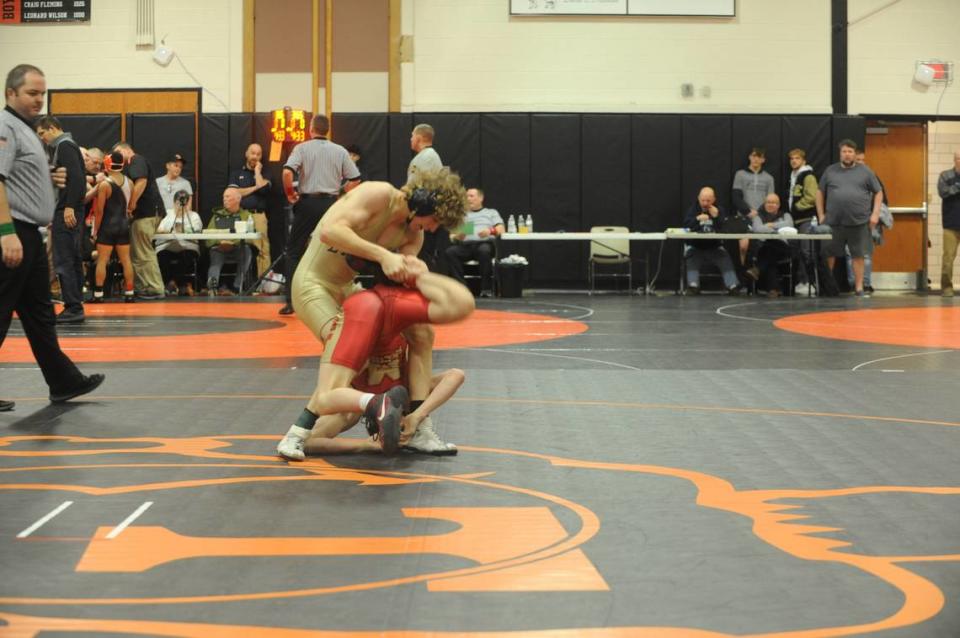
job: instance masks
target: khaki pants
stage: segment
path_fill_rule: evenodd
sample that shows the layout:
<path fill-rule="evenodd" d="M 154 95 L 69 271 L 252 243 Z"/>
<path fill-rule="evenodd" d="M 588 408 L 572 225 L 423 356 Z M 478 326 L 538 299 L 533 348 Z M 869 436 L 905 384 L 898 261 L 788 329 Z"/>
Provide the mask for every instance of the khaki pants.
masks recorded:
<path fill-rule="evenodd" d="M 139 294 L 164 296 L 164 287 L 154 247 L 153 238 L 157 224 L 155 217 L 132 220 L 130 227 L 130 252 L 135 275 L 135 289 Z"/>
<path fill-rule="evenodd" d="M 943 241 L 943 247 L 941 271 L 941 289 L 953 289 L 952 279 L 954 263 L 960 242 L 960 231 L 944 228 L 942 237 Z"/>
<path fill-rule="evenodd" d="M 254 212 L 252 215 L 254 222 L 254 231 L 261 233 L 261 238 L 255 241 L 249 242 L 250 245 L 257 249 L 257 276 L 260 277 L 268 270 L 272 262 L 268 234 L 268 223 L 266 214 L 262 212 Z"/>

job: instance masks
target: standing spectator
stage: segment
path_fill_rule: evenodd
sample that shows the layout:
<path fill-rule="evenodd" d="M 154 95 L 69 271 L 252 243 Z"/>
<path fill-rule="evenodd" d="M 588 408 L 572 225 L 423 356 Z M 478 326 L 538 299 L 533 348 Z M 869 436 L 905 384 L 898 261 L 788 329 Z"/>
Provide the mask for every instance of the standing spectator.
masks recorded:
<path fill-rule="evenodd" d="M 468 209 L 465 224 L 473 226 L 470 234 L 454 231 L 451 235 L 452 244 L 446 248 L 447 265 L 452 277 L 465 284 L 464 273 L 464 262 L 475 259 L 479 262 L 481 277 L 480 297 L 492 297 L 493 256 L 495 252 L 494 239 L 505 231 L 504 222 L 498 210 L 484 207 L 484 192 L 478 188 L 471 188 L 466 191 Z"/>
<path fill-rule="evenodd" d="M 131 179 L 123 175 L 124 156 L 116 150 L 104 161 L 108 173 L 105 179 L 98 184 L 94 204 L 95 223 L 94 228 L 97 256 L 93 302 L 102 304 L 104 296 L 104 285 L 111 255 L 115 251 L 123 271 L 124 285 L 124 300 L 129 303 L 134 301 L 134 280 L 133 267 L 130 255 L 130 233 L 128 204 L 132 191 Z"/>
<path fill-rule="evenodd" d="M 214 296 L 218 293 L 220 274 L 225 262 L 237 263 L 237 275 L 234 280 L 234 287 L 238 293 L 243 293 L 242 284 L 243 275 L 247 273 L 252 260 L 252 250 L 250 245 L 239 240 L 207 240 L 210 261 L 208 269 L 207 283 L 209 296 Z M 207 228 L 228 232 L 232 232 L 237 221 L 248 222 L 251 218 L 250 212 L 240 207 L 241 197 L 238 188 L 228 186 L 223 193 L 223 206 L 214 209 Z M 224 288 L 219 290 L 220 295 L 231 295 L 229 289 Z"/>
<path fill-rule="evenodd" d="M 685 242 L 684 257 L 686 263 L 688 294 L 695 295 L 700 293 L 700 268 L 705 261 L 714 264 L 720 269 L 727 292 L 732 295 L 738 294 L 739 285 L 732 261 L 719 239 L 696 239 Z M 688 212 L 684 220 L 684 227 L 694 232 L 715 232 L 726 218 L 725 212 L 716 205 L 715 191 L 709 187 L 703 187 L 699 193 L 697 200 Z"/>
<path fill-rule="evenodd" d="M 245 151 L 245 165 L 230 175 L 229 185 L 238 187 L 241 197 L 240 207 L 252 213 L 254 224 L 254 230 L 260 234 L 260 238 L 249 243 L 257 250 L 257 277 L 262 276 L 269 268 L 272 263 L 268 233 L 268 214 L 269 196 L 272 185 L 269 173 L 262 165 L 262 148 L 258 143 L 251 143 Z"/>
<path fill-rule="evenodd" d="M 180 191 L 185 191 L 191 196 L 186 206 L 188 210 L 192 209 L 192 202 L 193 190 L 189 181 L 181 176 L 186 161 L 181 154 L 174 154 L 165 163 L 166 174 L 156 180 L 158 191 L 163 204 L 163 216 L 175 208 L 174 195 Z"/>
<path fill-rule="evenodd" d="M 329 120 L 325 115 L 315 115 L 311 122 L 311 140 L 295 146 L 283 168 L 283 186 L 288 201 L 293 204 L 294 218 L 287 245 L 286 302 L 279 312 L 283 315 L 293 314 L 292 298 L 293 276 L 310 239 L 311 234 L 322 216 L 336 201 L 342 185 L 347 192 L 359 184 L 359 172 L 349 156 L 345 148 L 328 140 Z M 298 190 L 293 189 L 294 174 L 299 176 Z"/>
<path fill-rule="evenodd" d="M 163 282 L 153 244 L 153 239 L 163 205 L 152 169 L 145 157 L 136 153 L 129 144 L 122 142 L 115 145 L 113 150 L 119 151 L 127 163 L 124 174 L 132 180 L 132 193 L 128 206 L 132 214 L 130 248 L 135 277 L 135 293 L 143 299 L 159 299 L 164 297 Z"/>
<path fill-rule="evenodd" d="M 413 177 L 419 173 L 440 171 L 443 167 L 440 157 L 433 147 L 433 143 L 435 132 L 432 126 L 428 124 L 422 123 L 415 126 L 412 132 L 410 141 L 411 149 L 416 154 L 408 166 L 407 182 L 409 183 Z M 426 263 L 431 271 L 444 273 L 445 251 L 449 244 L 449 233 L 442 229 L 435 231 L 425 231 L 423 244 L 418 257 Z"/>
<path fill-rule="evenodd" d="M 796 148 L 789 151 L 788 157 L 791 170 L 789 187 L 786 198 L 787 202 L 787 210 L 791 215 L 799 233 L 808 234 L 813 232 L 813 221 L 816 216 L 816 196 L 818 184 L 814 169 L 806 163 L 806 152 L 802 149 Z M 803 262 L 798 274 L 799 285 L 807 289 L 802 292 L 809 293 L 810 282 L 813 278 L 815 265 L 815 250 L 812 240 L 800 241 L 800 250 Z"/>
<path fill-rule="evenodd" d="M 855 162 L 857 146 L 852 140 L 844 139 L 839 144 L 840 162 L 830 165 L 821 178 L 816 198 L 817 215 L 820 223 L 827 223 L 831 226 L 833 238 L 825 247 L 828 266 L 832 273 L 836 258 L 844 255 L 845 248 L 849 247 L 852 260 L 856 296 L 863 298 L 866 294 L 863 287 L 864 265 L 864 256 L 872 253 L 873 245 L 871 229 L 878 225 L 883 194 L 881 186 L 875 174 L 866 166 Z"/>
<path fill-rule="evenodd" d="M 943 171 L 940 175 L 938 182 L 938 192 L 942 200 L 943 247 L 941 270 L 941 289 L 943 297 L 952 297 L 954 293 L 952 280 L 954 261 L 956 257 L 958 244 L 960 240 L 960 151 L 954 151 L 954 168 Z"/>
<path fill-rule="evenodd" d="M 57 317 L 57 323 L 83 323 L 85 319 L 83 300 L 82 232 L 86 183 L 83 158 L 80 149 L 69 133 L 64 132 L 61 123 L 54 116 L 46 115 L 37 119 L 35 127 L 40 138 L 49 148 L 51 154 L 50 165 L 55 168 L 66 168 L 66 187 L 58 190 L 58 197 L 53 217 L 51 237 L 54 270 L 59 280 L 64 309 Z"/>
<path fill-rule="evenodd" d="M 59 346 L 49 284 L 48 264 L 38 228 L 51 222 L 56 203 L 46 157 L 41 143 L 30 124 L 43 107 L 46 90 L 45 76 L 39 68 L 21 63 L 7 74 L 5 85 L 6 110 L 0 111 L 0 137 L 5 141 L 0 146 L 0 348 L 4 342 L 12 321 L 13 311 L 17 312 L 24 332 L 50 391 L 51 402 L 62 402 L 95 390 L 104 380 L 103 374 L 83 375 Z M 0 411 L 13 410 L 14 402 L 0 400 Z"/>
<path fill-rule="evenodd" d="M 754 147 L 748 157 L 749 164 L 747 169 L 741 169 L 735 172 L 732 188 L 732 196 L 735 212 L 744 218 L 754 218 L 762 208 L 767 195 L 775 192 L 775 183 L 773 177 L 762 168 L 765 162 L 765 149 L 758 147 Z M 739 265 L 745 265 L 747 252 L 750 239 L 739 239 Z M 748 230 L 749 221 L 745 221 L 740 228 L 729 228 L 725 230 L 736 232 L 744 232 Z"/>
<path fill-rule="evenodd" d="M 871 228 L 871 237 L 874 247 L 883 245 L 883 232 L 885 227 L 892 227 L 893 221 L 888 205 L 888 200 L 885 187 L 881 179 L 877 176 L 883 195 L 883 199 L 880 210 L 880 221 L 875 227 Z M 875 291 L 872 285 L 872 254 L 864 255 L 864 265 L 863 288 L 866 293 L 871 294 Z M 848 286 L 853 290 L 855 283 L 850 252 L 848 247 L 845 252 Z M 858 164 L 865 165 L 865 153 L 864 149 L 859 149 L 855 155 L 855 160 Z"/>

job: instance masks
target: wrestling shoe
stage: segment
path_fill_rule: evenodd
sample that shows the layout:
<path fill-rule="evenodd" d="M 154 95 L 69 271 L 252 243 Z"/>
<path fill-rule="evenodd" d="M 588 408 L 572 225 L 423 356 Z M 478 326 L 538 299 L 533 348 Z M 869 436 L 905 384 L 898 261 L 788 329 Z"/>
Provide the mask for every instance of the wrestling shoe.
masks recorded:
<path fill-rule="evenodd" d="M 277 446 L 276 450 L 279 455 L 289 460 L 298 461 L 303 461 L 305 458 L 304 448 L 307 438 L 309 438 L 311 431 L 293 424 Z"/>
<path fill-rule="evenodd" d="M 363 414 L 366 419 L 368 433 L 380 442 L 384 453 L 389 455 L 395 453 L 398 448 L 402 416 L 409 403 L 409 396 L 407 390 L 402 386 L 396 386 L 385 392 L 374 396 L 368 404 Z"/>
<path fill-rule="evenodd" d="M 71 399 L 91 392 L 101 385 L 105 378 L 103 374 L 98 373 L 87 376 L 81 375 L 77 384 L 71 388 L 65 388 L 61 390 L 55 390 L 51 388 L 49 399 L 52 403 L 61 403 Z"/>
<path fill-rule="evenodd" d="M 417 430 L 407 443 L 402 448 L 414 452 L 439 456 L 449 456 L 456 455 L 458 452 L 456 445 L 442 441 L 434 429 L 431 418 L 428 416 L 419 423 Z"/>

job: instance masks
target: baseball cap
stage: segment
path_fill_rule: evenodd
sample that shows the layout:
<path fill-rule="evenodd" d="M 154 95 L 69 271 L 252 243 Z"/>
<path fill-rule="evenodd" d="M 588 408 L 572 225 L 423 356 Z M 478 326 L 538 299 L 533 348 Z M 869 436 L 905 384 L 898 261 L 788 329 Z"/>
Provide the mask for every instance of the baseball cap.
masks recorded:
<path fill-rule="evenodd" d="M 166 163 L 175 162 L 179 162 L 183 165 L 186 165 L 186 162 L 182 155 L 177 152 L 169 157 L 166 161 Z"/>

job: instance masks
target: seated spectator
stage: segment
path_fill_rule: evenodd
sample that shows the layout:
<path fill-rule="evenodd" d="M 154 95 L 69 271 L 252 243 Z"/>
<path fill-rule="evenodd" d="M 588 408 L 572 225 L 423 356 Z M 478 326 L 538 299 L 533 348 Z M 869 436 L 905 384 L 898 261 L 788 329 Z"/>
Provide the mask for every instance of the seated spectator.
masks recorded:
<path fill-rule="evenodd" d="M 208 292 L 211 296 L 232 294 L 228 289 L 219 289 L 219 281 L 222 268 L 225 262 L 238 263 L 238 275 L 234 280 L 234 287 L 238 292 L 242 292 L 239 288 L 241 278 L 239 274 L 248 272 L 253 256 L 251 246 L 238 240 L 208 240 L 210 262 L 207 277 Z M 232 232 L 236 221 L 250 222 L 252 213 L 240 207 L 241 196 L 238 188 L 228 187 L 223 192 L 223 207 L 215 208 L 206 229 Z"/>
<path fill-rule="evenodd" d="M 720 241 L 716 239 L 696 239 L 685 241 L 684 258 L 686 263 L 688 294 L 695 295 L 700 293 L 700 269 L 704 262 L 715 264 L 721 272 L 727 293 L 733 295 L 738 293 L 739 284 L 732 260 Z M 725 212 L 716 205 L 716 195 L 711 187 L 703 187 L 700 192 L 696 202 L 687 213 L 683 224 L 689 231 L 703 233 L 716 232 L 726 218 Z"/>
<path fill-rule="evenodd" d="M 174 154 L 165 162 L 166 174 L 156 179 L 156 183 L 158 188 L 165 213 L 174 209 L 174 195 L 180 191 L 187 191 L 189 199 L 186 205 L 186 210 L 191 210 L 193 191 L 190 182 L 181 176 L 185 163 L 184 158 L 179 154 Z"/>
<path fill-rule="evenodd" d="M 750 240 L 749 258 L 751 262 L 756 261 L 746 271 L 747 276 L 754 280 L 764 282 L 768 297 L 775 298 L 781 296 L 778 262 L 793 256 L 793 250 L 785 239 L 776 239 L 762 240 Z M 751 222 L 751 233 L 773 234 L 786 227 L 793 228 L 794 224 L 790 213 L 781 213 L 781 202 L 778 195 L 771 193 L 766 196 L 762 209 L 758 212 L 752 211 L 749 215 Z"/>
<path fill-rule="evenodd" d="M 156 250 L 161 272 L 167 284 L 167 294 L 172 295 L 182 294 L 193 297 L 195 293 L 191 273 L 195 273 L 199 254 L 199 245 L 196 241 L 177 239 L 157 242 Z M 176 233 L 202 233 L 203 225 L 199 214 L 188 209 L 191 196 L 186 190 L 175 192 L 173 199 L 174 207 L 170 209 L 158 225 L 157 234 Z"/>
<path fill-rule="evenodd" d="M 465 221 L 465 226 L 450 234 L 452 244 L 445 251 L 449 271 L 452 277 L 464 284 L 464 263 L 473 259 L 479 262 L 481 278 L 481 297 L 492 297 L 493 256 L 495 252 L 494 239 L 505 231 L 504 222 L 497 210 L 484 207 L 484 192 L 478 188 L 469 188 L 466 194 L 469 209 Z M 472 225 L 472 233 L 458 232 L 467 229 Z"/>

